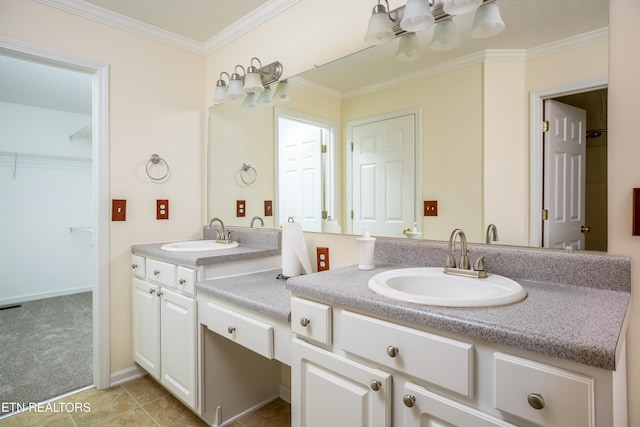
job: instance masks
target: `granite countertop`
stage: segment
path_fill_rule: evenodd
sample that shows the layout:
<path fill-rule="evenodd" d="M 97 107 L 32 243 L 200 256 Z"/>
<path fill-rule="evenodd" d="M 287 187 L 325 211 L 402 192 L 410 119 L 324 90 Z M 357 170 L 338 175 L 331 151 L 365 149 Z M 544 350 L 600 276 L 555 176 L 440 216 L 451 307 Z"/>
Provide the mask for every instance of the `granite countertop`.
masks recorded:
<path fill-rule="evenodd" d="M 186 266 L 195 267 L 221 263 L 226 263 L 272 256 L 280 255 L 280 248 L 264 248 L 266 247 L 242 243 L 238 247 L 230 249 L 221 249 L 209 251 L 185 252 L 176 252 L 161 250 L 160 248 L 165 243 L 155 243 L 153 244 L 147 244 L 133 245 L 131 248 L 132 253 L 141 255 L 159 260 Z"/>
<path fill-rule="evenodd" d="M 207 294 L 225 301 L 230 302 L 266 315 L 275 319 L 290 322 L 291 306 L 291 293 L 285 286 L 285 280 L 275 278 L 281 273 L 281 269 L 276 269 L 243 275 L 209 280 L 199 282 L 195 285 L 198 293 Z"/>
<path fill-rule="evenodd" d="M 368 313 L 518 348 L 609 370 L 615 370 L 616 347 L 623 325 L 630 297 L 627 292 L 516 279 L 528 292 L 527 298 L 521 302 L 504 306 L 481 308 L 449 308 L 429 306 L 392 300 L 376 294 L 368 288 L 368 279 L 382 271 L 397 268 L 413 267 L 414 265 L 382 264 L 370 271 L 361 271 L 355 266 L 344 267 L 323 272 L 289 279 L 286 287 L 294 294 L 348 307 Z"/>

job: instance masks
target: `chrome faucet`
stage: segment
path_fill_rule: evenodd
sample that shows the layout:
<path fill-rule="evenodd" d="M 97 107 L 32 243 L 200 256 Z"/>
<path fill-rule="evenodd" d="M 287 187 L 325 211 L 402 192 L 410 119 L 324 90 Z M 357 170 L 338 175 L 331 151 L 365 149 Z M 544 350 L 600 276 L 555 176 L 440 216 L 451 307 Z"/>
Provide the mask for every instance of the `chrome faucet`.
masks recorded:
<path fill-rule="evenodd" d="M 220 218 L 215 217 L 210 220 L 208 228 L 211 229 L 214 222 L 219 222 L 220 224 L 221 230 L 216 229 L 214 228 L 217 237 L 216 240 L 217 243 L 224 243 L 228 244 L 231 243 L 231 231 L 225 231 L 224 223 Z"/>
<path fill-rule="evenodd" d="M 499 240 L 497 228 L 494 224 L 490 224 L 487 229 L 486 234 L 486 238 L 485 243 L 487 244 L 491 244 L 492 240 L 494 242 Z"/>
<path fill-rule="evenodd" d="M 444 272 L 449 274 L 480 278 L 486 278 L 487 276 L 484 265 L 484 256 L 479 257 L 474 264 L 473 269 L 471 269 L 468 254 L 467 241 L 466 236 L 463 230 L 458 228 L 454 230 L 451 234 L 448 245 L 448 249 L 445 251 L 446 257 Z M 456 264 L 455 253 L 456 241 L 460 239 L 461 253 L 458 264 L 457 262 Z"/>
<path fill-rule="evenodd" d="M 264 227 L 264 222 L 262 218 L 258 216 L 254 216 L 251 220 L 250 228 L 254 228 L 254 224 L 255 220 L 258 220 L 260 223 L 261 227 Z"/>

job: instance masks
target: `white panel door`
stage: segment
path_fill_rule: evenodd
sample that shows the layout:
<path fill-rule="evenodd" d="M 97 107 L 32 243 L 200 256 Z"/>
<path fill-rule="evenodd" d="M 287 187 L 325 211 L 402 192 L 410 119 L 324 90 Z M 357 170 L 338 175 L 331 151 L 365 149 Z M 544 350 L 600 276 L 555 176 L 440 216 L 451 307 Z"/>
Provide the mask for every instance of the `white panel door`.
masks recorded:
<path fill-rule="evenodd" d="M 353 213 L 352 232 L 358 234 L 366 225 L 371 235 L 402 237 L 402 230 L 414 221 L 415 209 L 414 157 L 415 153 L 415 114 L 408 115 L 370 122 L 352 127 L 352 207 Z"/>
<path fill-rule="evenodd" d="M 158 380 L 160 377 L 160 302 L 158 295 L 160 287 L 136 278 L 132 278 L 132 313 L 133 317 L 132 321 L 133 331 L 133 354 L 134 360 L 152 376 Z"/>
<path fill-rule="evenodd" d="M 585 240 L 581 228 L 584 224 L 585 208 L 586 124 L 586 111 L 575 107 L 551 100 L 545 100 L 545 119 L 549 124 L 549 128 L 544 137 L 544 207 L 548 212 L 548 218 L 543 225 L 543 246 L 550 248 L 564 248 L 570 246 L 574 249 L 583 250 Z"/>
<path fill-rule="evenodd" d="M 279 130 L 280 137 L 279 146 L 279 193 L 278 220 L 280 224 L 286 223 L 289 217 L 293 217 L 295 221 L 301 223 L 304 231 L 321 231 L 322 219 L 322 157 L 321 148 L 323 131 L 320 127 L 286 119 L 280 119 Z"/>
<path fill-rule="evenodd" d="M 318 348 L 294 338 L 293 342 L 292 375 L 292 427 L 315 427 L 338 426 L 361 427 L 387 427 L 391 425 L 392 378 L 390 374 L 352 361 Z"/>
<path fill-rule="evenodd" d="M 167 289 L 162 289 L 161 308 L 161 383 L 192 408 L 196 408 L 196 302 L 195 298 L 189 298 Z"/>

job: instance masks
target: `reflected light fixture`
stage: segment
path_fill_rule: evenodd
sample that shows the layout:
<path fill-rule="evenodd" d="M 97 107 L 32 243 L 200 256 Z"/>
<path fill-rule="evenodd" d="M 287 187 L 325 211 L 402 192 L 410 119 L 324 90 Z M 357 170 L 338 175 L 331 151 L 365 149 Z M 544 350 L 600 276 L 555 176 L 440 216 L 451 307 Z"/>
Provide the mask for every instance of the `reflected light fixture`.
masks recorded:
<path fill-rule="evenodd" d="M 245 93 L 258 93 L 264 90 L 264 89 L 260 74 L 259 69 L 254 66 L 253 63 L 254 60 L 258 62 L 262 69 L 262 65 L 259 59 L 255 57 L 251 59 L 249 67 L 247 69 L 247 73 L 245 77 L 244 88 Z"/>
<path fill-rule="evenodd" d="M 223 75 L 226 75 L 228 80 L 230 80 L 229 74 L 225 72 L 221 72 L 219 80 L 216 83 L 216 87 L 214 92 L 214 96 L 213 100 L 214 104 L 218 104 L 222 103 L 226 100 L 228 87 L 227 88 L 226 82 L 222 79 Z"/>
<path fill-rule="evenodd" d="M 494 36 L 503 31 L 505 27 L 496 0 L 406 0 L 406 4 L 388 12 L 389 2 L 385 0 L 387 8 L 378 1 L 378 5 L 374 6 L 365 37 L 366 42 L 373 45 L 382 44 L 400 37 L 398 49 L 396 53 L 396 59 L 400 61 L 408 61 L 418 59 L 421 55 L 417 34 L 409 35 L 431 28 L 435 23 L 435 28 L 430 45 L 431 49 L 439 51 L 450 50 L 460 45 L 461 38 L 457 31 L 454 17 L 475 12 L 473 24 L 470 34 L 475 38 L 484 38 Z"/>
<path fill-rule="evenodd" d="M 290 89 L 288 81 L 286 79 L 278 83 L 274 96 L 274 99 L 277 100 L 286 101 L 290 101 L 291 99 L 290 93 Z"/>
<path fill-rule="evenodd" d="M 429 0 L 408 0 L 406 4 L 403 17 L 400 23 L 400 28 L 408 32 L 416 32 L 426 30 L 435 24 L 435 19 L 431 11 Z"/>
<path fill-rule="evenodd" d="M 414 32 L 410 32 L 403 35 L 400 39 L 399 46 L 396 55 L 396 60 L 403 62 L 407 62 L 416 60 L 422 57 L 423 53 L 419 43 L 418 37 Z"/>
<path fill-rule="evenodd" d="M 264 106 L 271 106 L 275 104 L 274 99 L 274 92 L 271 88 L 271 86 L 267 86 L 260 94 L 257 101 L 259 105 Z"/>
<path fill-rule="evenodd" d="M 483 2 L 483 0 L 447 0 L 443 7 L 444 12 L 450 15 L 459 15 L 469 13 L 474 11 L 478 9 Z"/>
<path fill-rule="evenodd" d="M 440 22 L 436 25 L 432 41 L 429 47 L 433 50 L 440 51 L 452 50 L 460 44 L 460 38 L 457 32 L 456 23 L 451 19 Z"/>
<path fill-rule="evenodd" d="M 231 74 L 229 85 L 227 91 L 227 99 L 234 99 L 242 97 L 246 95 L 243 88 L 244 86 L 243 82 L 243 78 L 245 73 L 244 67 L 240 65 L 236 65 L 235 69 L 233 74 Z M 237 73 L 238 68 L 241 68 L 243 72 L 242 76 Z"/>
<path fill-rule="evenodd" d="M 475 15 L 473 24 L 470 35 L 475 38 L 486 38 L 494 36 L 498 34 L 504 30 L 505 26 L 500 14 L 498 6 L 494 3 L 489 3 L 481 6 L 477 11 Z"/>
<path fill-rule="evenodd" d="M 257 100 L 259 95 L 254 92 L 247 94 L 242 103 L 242 108 L 250 110 L 256 109 L 258 106 Z"/>
<path fill-rule="evenodd" d="M 367 32 L 365 36 L 365 41 L 370 44 L 374 45 L 383 44 L 389 42 L 395 38 L 395 34 L 393 29 L 391 20 L 384 6 L 379 3 L 373 8 L 371 17 L 369 19 Z"/>

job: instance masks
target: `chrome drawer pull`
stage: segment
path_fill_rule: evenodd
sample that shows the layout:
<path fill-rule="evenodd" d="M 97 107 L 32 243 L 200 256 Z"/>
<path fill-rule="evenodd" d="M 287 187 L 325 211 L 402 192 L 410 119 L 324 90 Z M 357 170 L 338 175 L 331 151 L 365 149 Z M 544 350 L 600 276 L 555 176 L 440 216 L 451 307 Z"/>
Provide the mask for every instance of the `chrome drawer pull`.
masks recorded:
<path fill-rule="evenodd" d="M 153 274 L 156 276 L 158 276 L 160 273 L 160 271 L 158 270 L 154 270 Z"/>
<path fill-rule="evenodd" d="M 132 263 L 132 269 L 134 269 L 134 270 L 138 268 L 138 265 L 134 263 L 133 265 Z"/>
<path fill-rule="evenodd" d="M 305 327 L 309 325 L 310 323 L 310 319 L 303 317 L 300 320 L 300 325 L 303 327 Z"/>
<path fill-rule="evenodd" d="M 527 398 L 529 405 L 533 408 L 537 410 L 542 410 L 545 406 L 545 402 L 543 396 L 537 393 L 530 393 Z"/>
<path fill-rule="evenodd" d="M 395 346 L 388 346 L 387 349 L 387 353 L 390 357 L 394 358 L 398 355 L 399 351 L 399 349 Z"/>
<path fill-rule="evenodd" d="M 403 402 L 405 406 L 410 408 L 414 406 L 416 398 L 412 395 L 404 395 L 403 398 Z"/>
<path fill-rule="evenodd" d="M 236 328 L 232 326 L 229 326 L 227 329 L 228 333 L 231 334 L 235 332 Z"/>
<path fill-rule="evenodd" d="M 379 391 L 381 388 L 382 383 L 378 380 L 371 380 L 370 382 L 370 386 L 371 390 L 375 391 Z"/>
<path fill-rule="evenodd" d="M 155 289 L 149 289 L 149 293 L 151 294 L 155 293 Z"/>
<path fill-rule="evenodd" d="M 178 282 L 180 285 L 184 285 L 187 281 L 184 279 L 179 279 L 179 282 Z"/>

